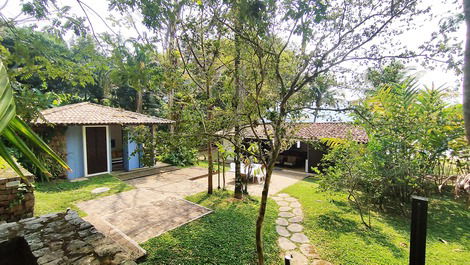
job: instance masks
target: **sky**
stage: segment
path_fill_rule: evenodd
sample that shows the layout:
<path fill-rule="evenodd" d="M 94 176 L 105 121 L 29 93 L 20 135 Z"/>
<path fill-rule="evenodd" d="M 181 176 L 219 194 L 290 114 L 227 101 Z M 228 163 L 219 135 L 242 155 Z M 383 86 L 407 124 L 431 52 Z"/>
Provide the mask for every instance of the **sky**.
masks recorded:
<path fill-rule="evenodd" d="M 458 12 L 460 8 L 459 3 L 462 1 L 450 0 L 425 0 L 426 4 L 432 1 L 432 13 L 435 14 L 434 19 L 428 20 L 417 18 L 418 28 L 404 33 L 401 37 L 404 44 L 409 47 L 415 47 L 424 40 L 429 38 L 430 34 L 436 29 L 439 21 L 437 18 Z M 439 67 L 433 70 L 426 69 L 418 64 L 406 64 L 407 67 L 413 69 L 410 74 L 415 74 L 419 79 L 419 84 L 429 87 L 433 86 L 438 87 L 442 86 L 447 87 L 454 92 L 452 97 L 448 100 L 455 103 L 461 103 L 462 93 L 462 76 L 452 71 L 448 71 L 443 67 Z M 103 19 L 112 16 L 118 18 L 123 16 L 117 12 L 110 12 L 108 9 L 108 4 L 106 0 L 80 0 L 84 3 L 100 14 Z M 0 0 L 0 12 L 8 18 L 16 17 L 20 12 L 19 0 Z M 100 18 L 85 6 L 87 12 L 96 33 L 108 32 L 109 28 L 102 22 Z M 81 16 L 85 14 L 78 4 L 76 0 L 57 0 L 58 5 L 62 6 L 66 5 L 71 6 L 71 12 Z M 130 28 L 113 26 L 112 22 L 108 21 L 108 25 L 112 27 L 115 32 L 119 32 L 124 36 L 128 38 L 138 36 L 135 30 Z M 141 19 L 138 13 L 132 13 L 138 29 L 141 33 L 145 32 L 150 35 L 152 34 L 140 23 Z M 462 42 L 462 48 L 465 35 L 465 25 L 463 22 L 455 37 Z M 353 100 L 361 96 L 356 93 L 345 91 L 345 98 Z M 37 23 L 39 25 L 46 23 Z"/>

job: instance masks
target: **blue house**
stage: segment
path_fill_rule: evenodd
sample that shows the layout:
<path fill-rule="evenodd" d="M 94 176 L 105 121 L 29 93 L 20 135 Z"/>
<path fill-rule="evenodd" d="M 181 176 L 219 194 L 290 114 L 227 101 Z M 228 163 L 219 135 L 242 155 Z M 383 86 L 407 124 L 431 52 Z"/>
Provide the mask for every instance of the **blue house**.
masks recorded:
<path fill-rule="evenodd" d="M 155 132 L 156 126 L 164 124 L 170 124 L 174 121 L 143 114 L 91 103 L 87 102 L 83 102 L 49 109 L 41 111 L 42 117 L 36 120 L 33 124 L 39 128 L 44 127 L 52 128 L 56 132 L 61 132 L 58 137 L 65 141 L 63 151 L 66 155 L 66 160 L 72 171 L 67 172 L 67 178 L 71 179 L 91 176 L 123 170 L 128 171 L 142 167 L 141 159 L 137 151 L 138 145 L 129 138 L 127 127 L 143 125 L 152 127 L 152 132 Z"/>

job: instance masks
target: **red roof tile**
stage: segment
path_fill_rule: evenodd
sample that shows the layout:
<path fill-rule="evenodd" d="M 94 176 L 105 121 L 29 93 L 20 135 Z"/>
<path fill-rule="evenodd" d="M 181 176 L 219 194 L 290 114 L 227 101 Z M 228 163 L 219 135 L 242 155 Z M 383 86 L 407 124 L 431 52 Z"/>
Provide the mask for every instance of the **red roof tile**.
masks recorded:
<path fill-rule="evenodd" d="M 130 124 L 134 125 L 141 124 L 166 124 L 173 123 L 174 121 L 143 114 L 125 110 L 101 105 L 88 102 L 79 103 L 43 110 L 41 113 L 43 117 L 36 120 L 36 121 L 32 123 L 37 125 L 42 124 L 80 125 L 103 124 Z"/>

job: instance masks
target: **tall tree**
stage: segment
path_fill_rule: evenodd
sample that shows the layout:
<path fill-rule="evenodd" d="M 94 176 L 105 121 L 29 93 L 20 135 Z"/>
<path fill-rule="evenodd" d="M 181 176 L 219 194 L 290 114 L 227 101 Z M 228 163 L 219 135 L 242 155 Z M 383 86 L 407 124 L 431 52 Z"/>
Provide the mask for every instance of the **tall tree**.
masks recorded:
<path fill-rule="evenodd" d="M 260 18 L 268 26 L 261 28 L 265 31 L 252 31 L 261 27 L 246 27 L 241 29 L 231 28 L 249 48 L 253 50 L 252 54 L 258 58 L 257 71 L 253 71 L 254 80 L 259 81 L 246 87 L 249 100 L 257 105 L 266 104 L 262 97 L 270 96 L 269 104 L 266 112 L 259 112 L 256 122 L 261 124 L 267 147 L 267 154 L 261 159 L 266 166 L 266 180 L 264 184 L 260 208 L 256 226 L 256 236 L 258 259 L 258 264 L 264 264 L 262 237 L 262 231 L 267 199 L 274 166 L 280 151 L 282 150 L 289 133 L 289 125 L 299 117 L 299 110 L 308 107 L 299 97 L 306 91 L 306 86 L 320 77 L 339 67 L 354 64 L 351 62 L 362 62 L 382 60 L 393 58 L 424 58 L 434 61 L 436 54 L 429 45 L 420 46 L 420 50 L 403 50 L 394 55 L 386 48 L 397 43 L 403 30 L 400 24 L 413 27 L 412 17 L 428 12 L 427 6 L 419 5 L 416 0 L 388 1 L 372 1 L 365 3 L 361 1 L 296 1 L 289 0 L 280 2 L 262 1 L 250 2 L 249 9 L 253 19 Z M 294 35 L 302 36 L 304 49 L 294 49 L 296 43 Z M 289 52 L 294 52 L 293 56 L 286 56 Z M 277 16 L 266 16 L 275 12 Z M 261 133 L 253 129 L 254 134 Z"/>

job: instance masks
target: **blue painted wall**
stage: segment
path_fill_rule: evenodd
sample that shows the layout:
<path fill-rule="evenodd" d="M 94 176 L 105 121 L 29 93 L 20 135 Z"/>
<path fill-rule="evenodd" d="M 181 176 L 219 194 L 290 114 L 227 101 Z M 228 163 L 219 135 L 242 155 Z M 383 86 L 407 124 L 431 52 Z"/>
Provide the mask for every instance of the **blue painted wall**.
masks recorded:
<path fill-rule="evenodd" d="M 66 139 L 67 163 L 73 171 L 67 173 L 68 178 L 70 179 L 82 177 L 86 174 L 84 172 L 83 149 L 83 143 L 82 126 L 71 126 L 67 128 L 65 135 Z"/>

